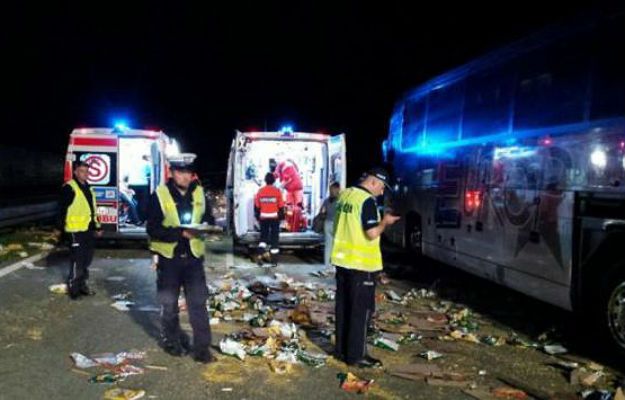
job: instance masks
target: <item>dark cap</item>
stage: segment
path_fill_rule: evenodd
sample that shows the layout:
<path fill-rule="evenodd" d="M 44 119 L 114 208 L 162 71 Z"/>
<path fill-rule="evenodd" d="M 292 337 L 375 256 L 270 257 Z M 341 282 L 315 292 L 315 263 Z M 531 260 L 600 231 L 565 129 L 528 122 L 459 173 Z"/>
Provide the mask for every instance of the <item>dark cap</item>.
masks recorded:
<path fill-rule="evenodd" d="M 383 168 L 372 168 L 366 172 L 367 177 L 368 176 L 372 176 L 382 181 L 389 190 L 392 190 L 392 187 L 390 185 L 390 176 L 387 171 Z"/>
<path fill-rule="evenodd" d="M 192 153 L 183 153 L 168 157 L 168 162 L 171 169 L 174 170 L 194 172 L 195 170 L 195 166 L 194 162 L 196 155 Z"/>

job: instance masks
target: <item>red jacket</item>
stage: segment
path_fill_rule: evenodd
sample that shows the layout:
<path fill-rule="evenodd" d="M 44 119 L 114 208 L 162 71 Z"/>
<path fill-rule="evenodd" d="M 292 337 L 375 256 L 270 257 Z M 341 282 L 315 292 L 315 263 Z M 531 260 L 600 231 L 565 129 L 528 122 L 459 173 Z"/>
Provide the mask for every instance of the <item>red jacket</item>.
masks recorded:
<path fill-rule="evenodd" d="M 303 186 L 302 182 L 297 165 L 291 160 L 287 160 L 279 163 L 276 168 L 275 174 L 280 180 L 283 186 L 288 192 L 292 192 L 302 190 Z"/>
<path fill-rule="evenodd" d="M 257 193 L 255 199 L 255 207 L 256 215 L 259 220 L 266 219 L 280 219 L 284 205 L 282 193 L 279 189 L 272 185 L 265 185 Z"/>

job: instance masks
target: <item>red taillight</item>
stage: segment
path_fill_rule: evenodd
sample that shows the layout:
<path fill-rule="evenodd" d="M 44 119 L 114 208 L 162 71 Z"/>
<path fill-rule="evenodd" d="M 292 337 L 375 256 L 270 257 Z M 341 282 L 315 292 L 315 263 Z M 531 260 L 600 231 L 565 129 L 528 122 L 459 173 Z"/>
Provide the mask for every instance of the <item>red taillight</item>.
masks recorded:
<path fill-rule="evenodd" d="M 465 209 L 468 213 L 472 213 L 475 209 L 480 207 L 481 201 L 481 191 L 477 190 L 467 190 L 465 196 Z"/>

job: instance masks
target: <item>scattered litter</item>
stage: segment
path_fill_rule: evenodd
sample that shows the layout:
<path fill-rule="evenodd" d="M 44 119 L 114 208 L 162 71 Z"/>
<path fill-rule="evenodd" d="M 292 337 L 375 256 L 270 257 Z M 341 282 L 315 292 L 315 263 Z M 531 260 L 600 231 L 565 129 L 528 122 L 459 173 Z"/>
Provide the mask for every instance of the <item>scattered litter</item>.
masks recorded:
<path fill-rule="evenodd" d="M 91 377 L 89 380 L 90 383 L 114 383 L 120 381 L 122 381 L 124 378 L 117 374 L 109 373 L 102 373 L 104 374 L 99 374 Z"/>
<path fill-rule="evenodd" d="M 326 362 L 328 357 L 324 354 L 314 354 L 301 350 L 297 352 L 297 359 L 303 363 L 309 366 L 316 368 L 326 365 Z"/>
<path fill-rule="evenodd" d="M 224 392 L 232 392 L 233 390 L 233 388 L 229 387 L 225 388 L 222 388 L 221 391 Z"/>
<path fill-rule="evenodd" d="M 495 397 L 500 398 L 508 399 L 523 400 L 528 398 L 528 395 L 523 390 L 507 387 L 500 387 L 492 390 L 492 393 Z"/>
<path fill-rule="evenodd" d="M 376 337 L 373 342 L 374 346 L 387 350 L 394 351 L 396 351 L 395 352 L 399 350 L 399 345 L 394 341 L 387 338 L 381 337 Z"/>
<path fill-rule="evenodd" d="M 553 355 L 564 354 L 568 352 L 568 350 L 564 347 L 560 345 L 545 345 L 544 347 L 543 345 L 543 350 L 548 354 Z"/>
<path fill-rule="evenodd" d="M 22 265 L 26 268 L 30 270 L 43 270 L 46 268 L 44 267 L 36 266 L 31 262 L 22 262 Z"/>
<path fill-rule="evenodd" d="M 254 264 L 243 264 L 239 265 L 234 265 L 229 268 L 235 269 L 244 270 L 257 268 L 258 266 Z"/>
<path fill-rule="evenodd" d="M 273 361 L 269 361 L 269 365 L 272 372 L 279 374 L 283 374 L 290 373 L 292 369 L 292 364 L 288 362 L 281 361 L 275 360 L 271 360 Z"/>
<path fill-rule="evenodd" d="M 589 390 L 582 392 L 582 398 L 586 400 L 615 400 L 617 399 L 613 396 L 611 392 L 604 390 Z"/>
<path fill-rule="evenodd" d="M 386 291 L 386 296 L 387 294 L 388 299 L 394 302 L 400 302 L 402 301 L 402 297 L 398 295 L 395 291 L 391 290 L 387 290 L 389 291 Z"/>
<path fill-rule="evenodd" d="M 214 318 L 210 318 L 209 323 L 211 326 L 218 325 L 220 323 L 220 319 L 218 318 L 212 317 Z"/>
<path fill-rule="evenodd" d="M 125 280 L 126 278 L 122 276 L 110 276 L 106 278 L 107 281 L 116 282 L 120 282 Z"/>
<path fill-rule="evenodd" d="M 44 242 L 29 242 L 26 244 L 30 247 L 33 247 L 38 248 L 42 250 L 46 251 L 54 249 L 55 246 L 51 244 Z"/>
<path fill-rule="evenodd" d="M 220 343 L 220 349 L 222 353 L 229 355 L 235 356 L 241 360 L 245 360 L 246 353 L 245 349 L 243 345 L 229 338 L 225 338 Z"/>
<path fill-rule="evenodd" d="M 64 282 L 63 284 L 54 284 L 50 286 L 49 287 L 49 291 L 56 294 L 67 294 L 67 286 Z"/>
<path fill-rule="evenodd" d="M 148 369 L 152 370 L 167 371 L 168 369 L 168 368 L 164 366 L 152 365 L 145 365 L 145 368 Z"/>
<path fill-rule="evenodd" d="M 112 296 L 111 295 L 111 299 L 116 300 L 127 300 L 131 298 L 132 296 L 132 292 L 128 292 L 124 293 L 116 294 Z"/>
<path fill-rule="evenodd" d="M 503 337 L 487 336 L 485 336 L 481 338 L 481 342 L 490 346 L 502 346 L 506 344 L 506 339 Z"/>
<path fill-rule="evenodd" d="M 561 360 L 559 360 L 553 365 L 569 370 L 573 370 L 579 368 L 579 363 L 577 362 Z"/>
<path fill-rule="evenodd" d="M 479 376 L 485 376 L 487 375 L 487 371 L 485 370 L 479 370 L 478 373 Z"/>
<path fill-rule="evenodd" d="M 592 386 L 599 381 L 600 378 L 604 375 L 602 371 L 594 371 L 581 367 L 583 368 L 578 368 L 571 371 L 569 379 L 570 384 L 575 385 L 582 385 L 588 387 Z"/>
<path fill-rule="evenodd" d="M 99 363 L 92 359 L 79 353 L 72 353 L 71 352 L 70 357 L 73 361 L 76 367 L 80 369 L 85 369 L 94 367 L 99 365 Z"/>
<path fill-rule="evenodd" d="M 27 258 L 29 255 L 29 253 L 24 251 L 22 251 L 18 253 L 19 257 L 23 258 Z"/>
<path fill-rule="evenodd" d="M 440 353 L 435 351 L 429 350 L 419 354 L 419 356 L 428 360 L 429 361 L 430 361 L 444 357 L 442 356 L 444 355 Z"/>
<path fill-rule="evenodd" d="M 120 300 L 111 304 L 111 306 L 119 311 L 125 312 L 129 311 L 131 307 L 133 307 L 135 303 L 131 301 L 124 300 Z"/>
<path fill-rule="evenodd" d="M 119 388 L 114 388 L 107 390 L 104 394 L 104 400 L 135 400 L 140 399 L 144 397 L 146 392 L 143 390 L 135 390 Z"/>
<path fill-rule="evenodd" d="M 347 392 L 356 393 L 366 393 L 370 388 L 374 381 L 375 380 L 363 380 L 359 378 L 350 372 L 346 373 L 341 373 L 337 374 L 337 378 L 339 379 L 340 383 L 340 388 Z"/>

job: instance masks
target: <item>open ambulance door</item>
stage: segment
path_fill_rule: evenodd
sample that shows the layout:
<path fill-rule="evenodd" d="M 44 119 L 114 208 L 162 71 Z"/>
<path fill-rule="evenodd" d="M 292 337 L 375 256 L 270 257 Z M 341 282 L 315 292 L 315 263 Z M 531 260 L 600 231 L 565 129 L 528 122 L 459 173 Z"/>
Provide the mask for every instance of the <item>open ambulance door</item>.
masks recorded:
<path fill-rule="evenodd" d="M 164 156 L 164 148 L 163 144 L 160 140 L 156 140 L 151 144 L 150 149 L 150 153 L 152 162 L 152 166 L 151 177 L 153 177 L 150 181 L 150 194 L 153 193 L 163 180 L 163 175 Z"/>
<path fill-rule="evenodd" d="M 328 155 L 329 167 L 328 186 L 333 182 L 339 182 L 343 190 L 346 186 L 346 145 L 345 134 L 338 134 L 330 137 L 328 144 Z"/>

